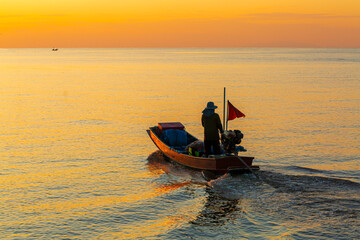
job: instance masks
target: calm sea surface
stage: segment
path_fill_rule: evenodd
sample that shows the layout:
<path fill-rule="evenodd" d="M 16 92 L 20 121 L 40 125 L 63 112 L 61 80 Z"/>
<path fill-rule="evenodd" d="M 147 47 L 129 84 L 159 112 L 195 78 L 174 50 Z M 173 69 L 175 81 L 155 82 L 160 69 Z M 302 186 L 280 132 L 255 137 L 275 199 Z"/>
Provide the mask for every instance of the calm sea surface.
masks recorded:
<path fill-rule="evenodd" d="M 49 49 L 0 49 L 0 239 L 315 239 L 360 239 L 360 49 L 175 49 L 61 49 L 55 53 Z M 240 129 L 245 135 L 242 144 L 249 151 L 245 154 L 256 157 L 253 163 L 260 166 L 259 179 L 251 175 L 232 176 L 226 175 L 209 182 L 203 179 L 200 173 L 166 161 L 144 131 L 159 122 L 180 121 L 198 138 L 203 138 L 203 131 L 200 121 L 202 111 L 208 101 L 214 101 L 222 120 L 223 87 L 227 87 L 227 98 L 247 116 L 229 122 L 229 129 Z"/>

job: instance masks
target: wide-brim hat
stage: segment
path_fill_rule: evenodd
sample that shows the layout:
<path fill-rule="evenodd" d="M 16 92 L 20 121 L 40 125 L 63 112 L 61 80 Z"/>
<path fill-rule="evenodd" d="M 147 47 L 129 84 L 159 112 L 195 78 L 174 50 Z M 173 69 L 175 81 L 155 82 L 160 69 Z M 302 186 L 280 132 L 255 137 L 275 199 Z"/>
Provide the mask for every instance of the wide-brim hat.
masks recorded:
<path fill-rule="evenodd" d="M 208 102 L 207 105 L 206 109 L 215 109 L 219 107 L 215 106 L 214 102 Z"/>

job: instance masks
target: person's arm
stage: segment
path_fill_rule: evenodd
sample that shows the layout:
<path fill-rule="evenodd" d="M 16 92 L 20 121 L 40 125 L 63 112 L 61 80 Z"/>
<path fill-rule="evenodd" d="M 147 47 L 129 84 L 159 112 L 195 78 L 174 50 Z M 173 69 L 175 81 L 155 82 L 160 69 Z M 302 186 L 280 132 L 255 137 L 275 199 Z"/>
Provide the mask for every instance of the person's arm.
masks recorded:
<path fill-rule="evenodd" d="M 202 125 L 204 128 L 204 125 L 203 114 L 201 118 Z"/>
<path fill-rule="evenodd" d="M 220 133 L 223 133 L 224 132 L 223 129 L 219 115 L 216 116 L 218 116 L 217 119 L 217 126 L 220 131 Z"/>

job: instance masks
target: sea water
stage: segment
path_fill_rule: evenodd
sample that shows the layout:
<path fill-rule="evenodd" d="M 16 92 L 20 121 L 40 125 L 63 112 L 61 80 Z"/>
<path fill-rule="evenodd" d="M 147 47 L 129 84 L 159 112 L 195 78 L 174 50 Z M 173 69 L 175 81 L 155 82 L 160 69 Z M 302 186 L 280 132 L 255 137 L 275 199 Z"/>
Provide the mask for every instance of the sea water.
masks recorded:
<path fill-rule="evenodd" d="M 359 126 L 360 80 L 360 49 L 345 49 L 205 48 L 178 48 L 150 49 L 60 49 L 54 53 L 51 49 L 0 49 L 0 222 L 0 239 L 315 239 L 359 239 L 360 195 Z M 223 120 L 223 87 L 231 103 L 247 116 L 229 122 L 229 129 L 239 129 L 244 133 L 243 146 L 248 150 L 247 155 L 255 157 L 254 164 L 259 165 L 258 178 L 248 174 L 237 176 L 225 175 L 211 181 L 203 180 L 201 173 L 167 161 L 147 135 L 146 130 L 160 122 L 181 121 L 193 135 L 202 139 L 201 113 L 208 101 L 213 101 L 218 107 L 217 111 Z"/>

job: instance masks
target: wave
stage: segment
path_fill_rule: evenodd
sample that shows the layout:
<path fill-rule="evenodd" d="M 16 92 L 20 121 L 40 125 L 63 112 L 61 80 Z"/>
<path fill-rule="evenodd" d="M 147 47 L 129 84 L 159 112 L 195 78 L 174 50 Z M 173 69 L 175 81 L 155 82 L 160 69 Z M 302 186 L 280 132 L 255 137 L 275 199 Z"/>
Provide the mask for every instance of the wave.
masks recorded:
<path fill-rule="evenodd" d="M 287 169 L 301 171 L 315 173 L 322 173 L 327 172 L 327 171 L 316 169 L 306 167 L 294 166 L 286 166 L 285 168 Z"/>
<path fill-rule="evenodd" d="M 346 189 L 349 190 L 360 190 L 360 184 L 349 180 L 337 178 L 323 176 L 301 175 L 293 175 L 275 172 L 269 171 L 261 171 L 260 175 L 264 182 L 272 186 L 277 189 L 294 192 L 295 191 L 313 191 L 322 192 L 327 189 L 340 190 L 342 191 Z M 300 167 L 292 167 L 292 168 L 304 170 L 314 173 L 321 173 L 325 171 L 308 168 Z"/>

